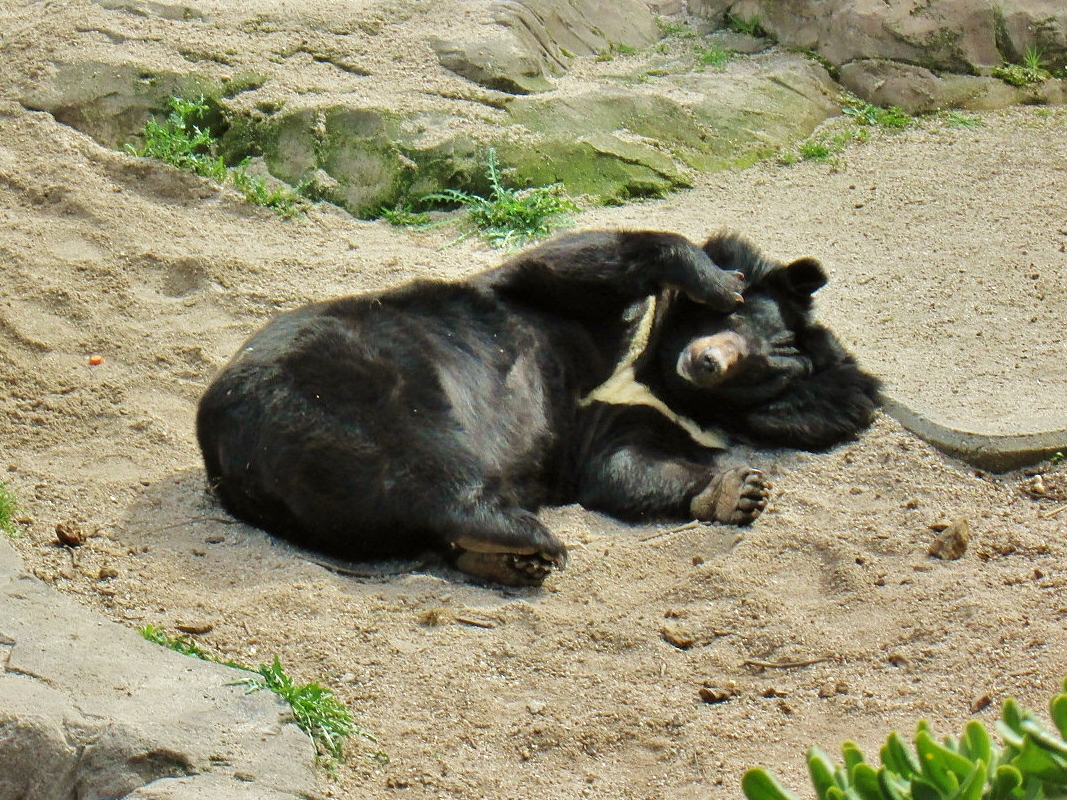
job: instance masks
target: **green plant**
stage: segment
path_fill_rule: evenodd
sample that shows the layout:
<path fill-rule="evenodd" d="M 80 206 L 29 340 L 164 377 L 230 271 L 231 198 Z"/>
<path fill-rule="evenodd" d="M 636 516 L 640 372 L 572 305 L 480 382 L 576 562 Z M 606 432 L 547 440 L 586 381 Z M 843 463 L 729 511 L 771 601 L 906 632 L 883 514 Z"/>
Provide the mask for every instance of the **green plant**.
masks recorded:
<path fill-rule="evenodd" d="M 139 149 L 127 143 L 125 150 L 132 155 L 157 159 L 177 168 L 187 170 L 221 183 L 225 180 L 227 169 L 221 157 L 213 156 L 212 152 L 217 141 L 210 131 L 197 126 L 193 121 L 203 117 L 210 110 L 202 96 L 195 102 L 172 96 L 168 100 L 169 114 L 161 123 L 150 117 L 143 131 L 144 144 Z"/>
<path fill-rule="evenodd" d="M 951 110 L 942 114 L 942 118 L 948 127 L 963 128 L 973 128 L 983 126 L 985 123 L 981 118 L 976 116 L 965 114 L 957 110 Z"/>
<path fill-rule="evenodd" d="M 249 693 L 268 689 L 286 701 L 292 709 L 297 725 L 315 742 L 320 755 L 336 761 L 341 759 L 345 742 L 350 735 L 356 733 L 377 743 L 375 738 L 356 726 L 347 707 L 335 698 L 332 691 L 315 682 L 299 685 L 294 683 L 286 673 L 276 655 L 270 665 L 261 665 L 255 670 L 258 674 L 238 683 L 246 684 Z"/>
<path fill-rule="evenodd" d="M 503 185 L 495 150 L 490 147 L 487 157 L 487 175 L 491 189 L 490 197 L 486 198 L 456 189 L 450 189 L 420 198 L 423 203 L 457 203 L 465 209 L 469 230 L 460 236 L 457 242 L 477 232 L 493 247 L 513 248 L 546 236 L 554 229 L 569 224 L 569 215 L 580 210 L 576 203 L 564 194 L 561 185 L 516 190 Z"/>
<path fill-rule="evenodd" d="M 247 160 L 230 171 L 230 178 L 235 188 L 244 195 L 246 200 L 255 204 L 270 208 L 283 217 L 288 218 L 296 216 L 302 212 L 306 203 L 300 192 L 300 186 L 296 189 L 283 185 L 270 186 L 264 177 L 251 175 L 247 171 Z"/>
<path fill-rule="evenodd" d="M 218 661 L 211 654 L 201 648 L 193 641 L 187 637 L 178 638 L 170 636 L 161 628 L 148 624 L 138 630 L 142 637 L 149 641 L 184 655 L 195 657 L 207 661 Z"/>
<path fill-rule="evenodd" d="M 698 65 L 702 68 L 709 66 L 716 68 L 722 68 L 732 59 L 734 55 L 733 51 L 719 45 L 714 44 L 707 48 L 696 46 L 695 51 Z"/>
<path fill-rule="evenodd" d="M 759 16 L 755 15 L 747 19 L 727 13 L 727 26 L 732 30 L 736 32 L 746 34 L 755 37 L 763 37 L 768 34 L 763 27 Z"/>
<path fill-rule="evenodd" d="M 138 148 L 131 144 L 125 145 L 125 150 L 132 155 L 157 159 L 177 168 L 190 171 L 224 185 L 228 179 L 247 201 L 270 208 L 283 217 L 293 217 L 302 211 L 305 203 L 300 194 L 301 187 L 294 189 L 282 186 L 271 188 L 264 178 L 250 175 L 247 171 L 248 159 L 229 169 L 222 158 L 215 153 L 218 140 L 210 131 L 195 124 L 211 111 L 203 96 L 193 101 L 173 96 L 168 99 L 169 115 L 161 122 L 151 118 L 146 122 L 143 132 L 143 145 Z"/>
<path fill-rule="evenodd" d="M 884 108 L 870 103 L 864 104 L 859 102 L 847 104 L 841 110 L 860 125 L 877 126 L 899 130 L 911 126 L 915 120 L 900 108 L 895 106 Z"/>
<path fill-rule="evenodd" d="M 831 128 L 818 133 L 801 143 L 796 152 L 787 152 L 780 156 L 779 160 L 784 164 L 792 164 L 800 160 L 823 161 L 830 161 L 851 143 L 865 141 L 870 137 L 866 129 L 850 126 L 842 128 Z"/>
<path fill-rule="evenodd" d="M 15 495 L 9 488 L 6 483 L 0 482 L 0 532 L 11 537 L 16 537 L 19 535 L 14 518 L 18 511 L 18 504 Z"/>
<path fill-rule="evenodd" d="M 410 204 L 398 205 L 391 209 L 384 207 L 380 209 L 381 217 L 395 227 L 423 227 L 430 224 L 430 216 L 425 212 L 417 212 L 413 210 Z"/>
<path fill-rule="evenodd" d="M 831 149 L 830 145 L 824 141 L 809 139 L 802 143 L 799 148 L 801 156 L 804 160 L 808 160 L 823 161 L 828 159 L 835 151 Z"/>
<path fill-rule="evenodd" d="M 263 665 L 253 668 L 227 660 L 220 660 L 186 637 L 179 638 L 168 635 L 163 629 L 147 624 L 138 631 L 144 638 L 181 654 L 220 664 L 254 674 L 233 684 L 246 686 L 248 693 L 268 689 L 290 704 L 296 723 L 314 742 L 318 754 L 328 769 L 342 758 L 345 741 L 353 734 L 378 744 L 377 738 L 354 723 L 351 713 L 344 704 L 337 700 L 332 691 L 315 682 L 296 685 L 286 673 L 277 655 L 270 665 Z M 387 756 L 379 750 L 372 755 L 379 762 L 387 762 Z"/>
<path fill-rule="evenodd" d="M 659 16 L 657 21 L 662 37 L 690 38 L 696 36 L 696 32 L 690 23 L 683 21 L 679 21 L 666 17 Z"/>
<path fill-rule="evenodd" d="M 1050 714 L 1056 730 L 1050 730 L 1032 713 L 1018 706 L 1013 699 L 1006 700 L 995 728 L 1003 743 L 998 745 L 981 722 L 971 719 L 960 738 L 948 737 L 938 742 L 925 719 L 918 723 L 912 749 L 896 731 L 892 732 L 880 752 L 881 766 L 869 763 L 853 741 L 842 744 L 842 764 L 837 765 L 817 746 L 808 751 L 807 760 L 810 778 L 819 800 L 1039 800 L 1065 797 L 1067 788 L 1067 678 L 1060 692 L 1050 702 Z M 763 768 L 753 768 L 742 777 L 742 789 L 748 800 L 795 800 L 795 796 Z"/>
<path fill-rule="evenodd" d="M 1048 80 L 1052 77 L 1050 72 L 1046 69 L 1042 51 L 1033 47 L 1028 47 L 1024 54 L 1022 64 L 1008 64 L 993 69 L 992 75 L 1014 86 L 1023 86 Z"/>
<path fill-rule="evenodd" d="M 1064 451 L 1058 451 L 1052 455 L 1049 462 L 1053 465 L 1057 465 L 1064 462 L 1066 457 Z"/>

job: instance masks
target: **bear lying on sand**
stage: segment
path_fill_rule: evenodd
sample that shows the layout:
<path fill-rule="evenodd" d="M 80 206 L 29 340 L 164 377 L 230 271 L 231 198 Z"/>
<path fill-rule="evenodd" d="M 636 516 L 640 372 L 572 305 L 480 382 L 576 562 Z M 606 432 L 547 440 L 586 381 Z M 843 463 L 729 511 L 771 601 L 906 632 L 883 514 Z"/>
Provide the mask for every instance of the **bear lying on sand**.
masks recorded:
<path fill-rule="evenodd" d="M 200 403 L 196 426 L 210 485 L 230 514 L 301 545 L 347 559 L 397 558 L 435 549 L 475 578 L 516 585 L 536 585 L 567 560 L 565 547 L 535 516 L 540 505 L 575 503 L 624 519 L 679 518 L 748 525 L 765 509 L 770 486 L 755 468 L 716 469 L 715 456 L 730 440 L 819 451 L 852 437 L 869 425 L 878 404 L 879 381 L 860 370 L 832 333 L 811 320 L 812 294 L 827 282 L 819 262 L 807 257 L 787 264 L 766 259 L 747 241 L 729 233 L 713 237 L 701 248 L 675 233 L 599 231 L 566 235 L 517 255 L 499 267 L 460 283 L 418 281 L 389 291 L 313 304 L 281 315 L 252 337 L 214 380 Z"/>

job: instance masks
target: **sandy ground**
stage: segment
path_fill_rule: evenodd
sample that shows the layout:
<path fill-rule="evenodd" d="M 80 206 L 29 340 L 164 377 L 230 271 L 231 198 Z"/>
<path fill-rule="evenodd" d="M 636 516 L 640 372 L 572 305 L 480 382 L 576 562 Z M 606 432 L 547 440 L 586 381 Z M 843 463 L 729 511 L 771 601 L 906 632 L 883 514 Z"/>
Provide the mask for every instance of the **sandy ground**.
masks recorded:
<path fill-rule="evenodd" d="M 777 492 L 769 512 L 746 532 L 716 526 L 626 525 L 570 506 L 543 516 L 571 548 L 569 567 L 540 590 L 510 591 L 472 586 L 438 563 L 380 564 L 339 572 L 226 517 L 206 495 L 192 428 L 195 403 L 214 371 L 273 313 L 311 300 L 394 285 L 418 274 L 457 278 L 497 263 L 502 255 L 471 242 L 444 249 L 455 229 L 417 232 L 357 221 L 328 206 L 286 221 L 193 177 L 108 150 L 47 117 L 0 101 L 0 476 L 22 501 L 19 550 L 32 572 L 101 613 L 129 625 L 208 628 L 196 641 L 221 657 L 252 664 L 279 656 L 294 677 L 331 686 L 381 744 L 354 740 L 348 761 L 322 783 L 324 795 L 353 798 L 735 798 L 744 768 L 766 764 L 797 788 L 806 788 L 802 752 L 814 742 L 831 751 L 849 737 L 873 752 L 892 727 L 909 733 L 920 716 L 949 734 L 973 716 L 991 724 L 1007 695 L 1041 710 L 1067 671 L 1067 511 L 1067 472 L 1046 465 L 1043 495 L 1034 495 L 1032 474 L 988 475 L 946 458 L 884 416 L 861 441 L 826 454 L 737 453 L 773 475 Z M 777 257 L 819 256 L 833 277 L 820 296 L 820 312 L 897 395 L 988 430 L 1037 430 L 1062 411 L 1067 371 L 1062 325 L 1067 299 L 1067 112 L 1020 109 L 984 115 L 981 128 L 952 128 L 936 121 L 847 150 L 837 164 L 767 165 L 700 179 L 697 188 L 664 200 L 581 213 L 578 226 L 653 226 L 700 238 L 720 226 L 740 229 Z M 963 559 L 945 562 L 927 557 L 934 524 L 967 518 L 974 537 Z M 55 526 L 74 522 L 91 537 L 77 550 L 55 545 Z M 49 48 L 61 49 L 57 11 L 39 35 Z M 701 687 L 725 691 L 723 703 L 701 702 Z"/>

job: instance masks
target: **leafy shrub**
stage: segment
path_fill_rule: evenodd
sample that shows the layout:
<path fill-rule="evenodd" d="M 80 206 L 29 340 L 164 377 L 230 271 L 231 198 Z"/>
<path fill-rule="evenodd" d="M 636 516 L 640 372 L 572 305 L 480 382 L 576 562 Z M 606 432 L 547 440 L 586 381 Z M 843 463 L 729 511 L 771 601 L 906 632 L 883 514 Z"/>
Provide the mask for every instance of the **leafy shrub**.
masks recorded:
<path fill-rule="evenodd" d="M 292 217 L 299 213 L 305 203 L 298 190 L 283 186 L 271 188 L 264 178 L 247 173 L 248 158 L 231 170 L 215 152 L 219 140 L 209 131 L 195 124 L 196 120 L 203 118 L 210 110 L 202 96 L 194 101 L 172 96 L 168 100 L 169 114 L 162 122 L 149 118 L 142 133 L 144 142 L 140 148 L 127 144 L 125 150 L 132 155 L 157 159 L 177 168 L 189 171 L 223 184 L 228 180 L 250 202 L 270 208 L 283 217 Z"/>
<path fill-rule="evenodd" d="M 837 765 L 816 746 L 806 755 L 810 778 L 818 800 L 1038 800 L 1067 797 L 1067 679 L 1063 681 L 1062 691 L 1050 701 L 1050 715 L 1057 731 L 1051 731 L 1032 713 L 1020 707 L 1013 699 L 1006 700 L 995 728 L 1003 743 L 996 744 L 983 724 L 975 719 L 967 723 L 961 738 L 948 737 L 938 742 L 925 719 L 918 723 L 913 748 L 909 748 L 898 732 L 892 732 L 880 752 L 881 767 L 869 763 L 855 743 L 847 741 L 842 745 L 842 764 Z M 747 800 L 795 800 L 795 796 L 762 767 L 746 771 L 741 786 Z"/>
<path fill-rule="evenodd" d="M 420 198 L 423 203 L 439 203 L 458 204 L 466 209 L 466 219 L 469 229 L 459 240 L 478 232 L 492 247 L 514 248 L 548 235 L 556 228 L 570 224 L 569 214 L 581 210 L 564 192 L 561 185 L 516 190 L 504 187 L 494 148 L 490 148 L 487 157 L 487 176 L 490 182 L 491 192 L 488 198 L 455 189 L 450 189 Z"/>

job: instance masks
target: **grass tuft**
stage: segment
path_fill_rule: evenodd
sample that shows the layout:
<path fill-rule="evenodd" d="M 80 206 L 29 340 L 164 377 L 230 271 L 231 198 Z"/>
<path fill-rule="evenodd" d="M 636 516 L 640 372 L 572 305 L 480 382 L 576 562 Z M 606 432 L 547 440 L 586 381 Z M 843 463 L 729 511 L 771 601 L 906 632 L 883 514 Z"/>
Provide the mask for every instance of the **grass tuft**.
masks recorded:
<path fill-rule="evenodd" d="M 993 69 L 992 75 L 1011 85 L 1019 87 L 1042 82 L 1051 78 L 1051 73 L 1047 70 L 1042 50 L 1032 47 L 1027 47 L 1021 64 L 1008 64 Z"/>
<path fill-rule="evenodd" d="M 504 186 L 495 150 L 490 147 L 487 158 L 487 174 L 492 192 L 487 198 L 463 191 L 452 189 L 424 196 L 420 202 L 458 204 L 465 209 L 468 229 L 456 242 L 478 233 L 492 247 L 512 249 L 547 236 L 557 228 L 567 226 L 571 221 L 569 215 L 580 210 L 576 203 L 565 195 L 561 185 L 524 189 L 512 189 Z"/>
<path fill-rule="evenodd" d="M 249 693 L 267 689 L 286 701 L 292 709 L 295 724 L 309 736 L 315 745 L 320 762 L 329 771 L 343 758 L 345 742 L 355 734 L 378 745 L 378 739 L 372 734 L 356 725 L 348 708 L 336 698 L 331 690 L 317 683 L 297 684 L 287 675 L 277 655 L 270 665 L 260 665 L 254 668 L 217 658 L 187 637 L 171 637 L 163 629 L 147 624 L 138 631 L 146 639 L 181 654 L 220 664 L 254 674 L 242 680 L 235 681 L 233 685 L 244 685 Z M 388 756 L 379 750 L 371 755 L 380 764 L 388 763 Z"/>
<path fill-rule="evenodd" d="M 748 19 L 729 13 L 727 15 L 727 27 L 734 32 L 740 33 L 755 37 L 763 37 L 767 36 L 767 32 L 762 26 L 759 15 L 754 15 Z"/>
<path fill-rule="evenodd" d="M 134 156 L 158 159 L 176 168 L 192 172 L 222 184 L 229 182 L 251 203 L 267 207 L 286 218 L 295 216 L 301 212 L 306 202 L 300 194 L 300 186 L 295 190 L 285 186 L 271 187 L 263 177 L 250 175 L 247 171 L 248 159 L 233 168 L 228 168 L 221 156 L 216 155 L 218 140 L 209 131 L 195 124 L 211 111 L 202 96 L 192 101 L 172 95 L 168 100 L 170 112 L 162 122 L 152 119 L 147 120 L 142 134 L 144 142 L 139 148 L 127 143 L 125 151 Z"/>
<path fill-rule="evenodd" d="M 695 49 L 696 58 L 699 70 L 707 67 L 711 67 L 715 69 L 723 69 L 734 57 L 734 52 L 729 49 L 717 44 L 714 44 L 706 48 L 698 46 Z"/>
<path fill-rule="evenodd" d="M 915 118 L 909 115 L 900 108 L 895 106 L 884 108 L 873 104 L 853 103 L 843 107 L 842 111 L 860 125 L 877 126 L 897 130 L 902 130 L 909 127 L 915 123 Z"/>
<path fill-rule="evenodd" d="M 976 128 L 985 125 L 984 121 L 979 117 L 967 114 L 957 110 L 950 110 L 941 115 L 943 121 L 946 126 L 954 128 Z"/>
<path fill-rule="evenodd" d="M 256 675 L 239 682 L 247 686 L 250 693 L 266 689 L 271 691 L 290 704 L 296 723 L 315 743 L 320 756 L 335 762 L 341 760 L 346 740 L 355 733 L 377 742 L 375 738 L 355 725 L 351 713 L 345 705 L 336 699 L 332 691 L 315 682 L 296 685 L 286 673 L 276 655 L 271 664 L 258 666 Z"/>
<path fill-rule="evenodd" d="M 16 498 L 14 494 L 5 483 L 0 482 L 0 533 L 10 537 L 15 538 L 20 535 L 15 523 L 15 517 L 18 512 L 19 508 Z"/>

